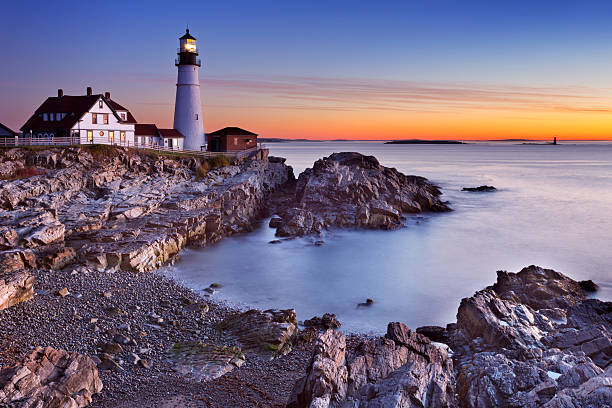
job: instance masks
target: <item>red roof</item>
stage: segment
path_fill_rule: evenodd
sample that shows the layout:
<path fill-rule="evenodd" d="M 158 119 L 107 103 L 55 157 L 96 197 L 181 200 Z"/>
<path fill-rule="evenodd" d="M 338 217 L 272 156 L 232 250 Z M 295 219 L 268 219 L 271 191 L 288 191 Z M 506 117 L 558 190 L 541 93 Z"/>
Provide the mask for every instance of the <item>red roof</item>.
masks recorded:
<path fill-rule="evenodd" d="M 258 136 L 256 134 L 238 127 L 226 127 L 224 128 L 208 134 L 206 135 L 215 136 L 240 135 Z"/>
<path fill-rule="evenodd" d="M 101 98 L 107 102 L 117 119 L 126 124 L 136 123 L 135 119 L 127 109 L 110 99 L 106 99 L 103 95 L 99 94 L 93 95 L 74 96 L 66 95 L 59 97 L 48 97 L 20 129 L 21 131 L 36 130 L 45 130 L 68 129 L 72 128 L 83 115 L 90 110 L 93 105 Z M 66 115 L 61 121 L 43 121 L 43 113 L 66 113 Z M 122 121 L 118 111 L 127 111 L 126 120 Z"/>
<path fill-rule="evenodd" d="M 157 136 L 158 130 L 155 124 L 137 124 L 139 123 L 135 124 L 135 135 L 138 136 Z"/>
<path fill-rule="evenodd" d="M 158 129 L 160 134 L 162 137 L 171 138 L 184 138 L 185 136 L 177 130 L 175 129 Z"/>

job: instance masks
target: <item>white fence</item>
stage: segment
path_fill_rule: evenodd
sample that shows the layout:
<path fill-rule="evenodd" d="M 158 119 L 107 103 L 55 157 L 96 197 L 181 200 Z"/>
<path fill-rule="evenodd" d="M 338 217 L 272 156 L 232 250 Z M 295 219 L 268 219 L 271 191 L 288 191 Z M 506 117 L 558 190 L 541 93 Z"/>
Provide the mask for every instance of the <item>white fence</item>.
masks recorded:
<path fill-rule="evenodd" d="M 205 151 L 185 150 L 153 144 L 132 143 L 128 142 L 121 142 L 107 143 L 106 145 L 118 146 L 122 147 L 142 149 L 158 152 L 162 152 L 183 153 L 205 157 L 211 157 L 221 155 L 231 158 L 241 158 L 249 155 L 264 147 L 261 143 L 257 146 L 247 150 L 228 152 L 213 152 Z M 60 146 L 81 145 L 79 136 L 73 137 L 41 137 L 29 137 L 0 138 L 0 147 L 37 146 Z"/>

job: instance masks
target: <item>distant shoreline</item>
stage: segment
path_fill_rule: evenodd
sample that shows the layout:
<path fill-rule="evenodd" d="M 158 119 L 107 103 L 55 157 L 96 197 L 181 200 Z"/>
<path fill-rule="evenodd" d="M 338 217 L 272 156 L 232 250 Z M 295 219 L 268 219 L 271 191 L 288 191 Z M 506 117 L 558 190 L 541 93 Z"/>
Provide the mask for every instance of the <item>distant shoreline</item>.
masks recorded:
<path fill-rule="evenodd" d="M 414 139 L 412 140 L 398 140 L 388 141 L 384 143 L 386 144 L 466 144 L 465 142 L 450 140 L 426 140 Z"/>

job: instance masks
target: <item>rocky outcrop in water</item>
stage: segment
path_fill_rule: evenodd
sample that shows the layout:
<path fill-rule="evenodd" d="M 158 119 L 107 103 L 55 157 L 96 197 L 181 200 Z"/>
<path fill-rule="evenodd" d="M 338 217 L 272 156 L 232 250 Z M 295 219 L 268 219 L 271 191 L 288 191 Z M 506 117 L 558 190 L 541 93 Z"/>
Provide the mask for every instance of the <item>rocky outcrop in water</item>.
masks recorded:
<path fill-rule="evenodd" d="M 92 400 L 92 396 L 102 390 L 102 383 L 98 375 L 96 364 L 88 357 L 75 353 L 49 348 L 37 348 L 32 353 L 22 364 L 0 370 L 0 405 L 5 406 L 41 408 L 74 408 L 87 406 Z"/>
<path fill-rule="evenodd" d="M 51 268 L 61 268 L 72 262 L 79 262 L 102 268 L 118 268 L 140 271 L 152 270 L 171 260 L 187 245 L 201 246 L 237 232 L 249 230 L 261 214 L 266 195 L 294 177 L 291 168 L 277 160 L 268 160 L 266 151 L 259 151 L 256 156 L 209 172 L 199 179 L 196 175 L 201 159 L 177 156 L 173 158 L 108 146 L 100 152 L 94 148 L 56 148 L 40 151 L 16 149 L 5 151 L 0 158 L 5 167 L 28 165 L 44 168 L 46 174 L 15 180 L 0 180 L 0 259 L 11 259 L 3 268 L 7 273 L 22 268 L 29 262 Z"/>
<path fill-rule="evenodd" d="M 531 266 L 517 273 L 499 272 L 496 284 L 462 300 L 456 322 L 445 327 L 426 326 L 413 333 L 400 323 L 390 323 L 385 337 L 363 341 L 355 350 L 347 351 L 345 335 L 331 330 L 319 337 L 314 355 L 306 376 L 296 384 L 288 406 L 292 408 L 303 407 L 465 407 L 470 408 L 505 407 L 586 408 L 612 406 L 612 303 L 587 298 L 584 285 L 552 270 Z M 452 362 L 445 350 L 434 344 L 425 335 L 447 344 L 453 352 Z"/>
<path fill-rule="evenodd" d="M 402 213 L 418 213 L 426 211 L 448 211 L 449 207 L 440 200 L 441 191 L 422 177 L 404 175 L 395 169 L 381 166 L 374 156 L 365 156 L 358 153 L 336 153 L 316 161 L 313 167 L 305 170 L 299 177 L 294 191 L 290 192 L 288 199 L 277 201 L 274 211 L 281 217 L 272 219 L 278 236 L 297 236 L 320 232 L 332 226 L 341 227 L 353 226 L 380 229 L 391 229 L 401 226 Z"/>

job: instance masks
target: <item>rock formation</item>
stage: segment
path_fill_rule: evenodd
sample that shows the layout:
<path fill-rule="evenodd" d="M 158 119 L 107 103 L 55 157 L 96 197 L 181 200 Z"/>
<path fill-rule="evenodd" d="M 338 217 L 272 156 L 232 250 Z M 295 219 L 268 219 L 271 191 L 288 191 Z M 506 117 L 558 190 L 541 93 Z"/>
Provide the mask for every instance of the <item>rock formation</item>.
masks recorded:
<path fill-rule="evenodd" d="M 455 407 L 453 364 L 446 350 L 431 343 L 429 339 L 408 329 L 401 323 L 390 323 L 384 337 L 366 340 L 360 343 L 354 351 L 346 352 L 346 337 L 342 333 L 329 329 L 318 338 L 313 357 L 306 376 L 297 382 L 289 401 L 288 408 L 310 407 L 315 408 L 338 407 L 388 408 L 397 407 Z"/>
<path fill-rule="evenodd" d="M 447 352 L 423 335 L 412 332 L 400 323 L 390 323 L 385 337 L 362 341 L 355 350 L 346 351 L 346 339 L 342 333 L 329 330 L 319 337 L 314 355 L 306 376 L 297 383 L 288 404 L 289 408 L 360 407 L 459 407 L 474 408 L 497 407 L 587 408 L 612 406 L 612 303 L 587 298 L 584 285 L 552 270 L 529 266 L 518 273 L 498 272 L 497 283 L 461 301 L 456 322 L 444 328 L 432 326 L 419 327 L 419 332 L 448 345 L 453 352 L 452 361 Z"/>
<path fill-rule="evenodd" d="M 72 408 L 88 406 L 92 400 L 92 396 L 102 390 L 102 383 L 99 377 L 96 365 L 89 357 L 78 354 L 50 348 L 36 348 L 22 364 L 0 370 L 0 405 L 7 406 L 41 408 L 51 407 L 56 408 Z"/>
<path fill-rule="evenodd" d="M 305 170 L 299 177 L 294 191 L 290 192 L 288 199 L 278 200 L 275 211 L 281 218 L 274 218 L 272 226 L 277 228 L 277 236 L 297 236 L 320 232 L 332 226 L 342 227 L 353 226 L 382 229 L 390 229 L 400 226 L 402 213 L 419 213 L 425 211 L 448 211 L 449 207 L 439 199 L 441 192 L 424 178 L 415 176 L 406 176 L 395 169 L 381 166 L 374 156 L 365 156 L 358 153 L 345 153 L 333 153 L 328 157 L 316 161 L 313 167 Z"/>

